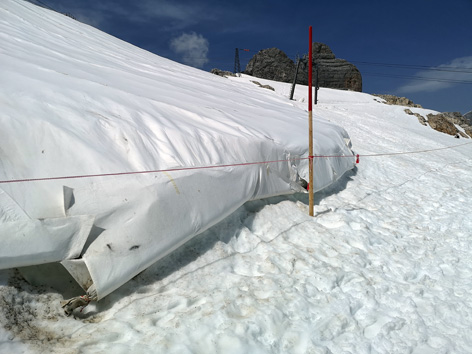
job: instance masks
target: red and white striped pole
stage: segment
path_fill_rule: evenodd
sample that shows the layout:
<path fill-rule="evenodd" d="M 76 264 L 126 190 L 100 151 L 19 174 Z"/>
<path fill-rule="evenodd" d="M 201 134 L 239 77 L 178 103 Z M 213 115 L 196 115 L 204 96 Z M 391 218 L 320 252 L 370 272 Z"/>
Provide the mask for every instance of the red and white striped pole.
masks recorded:
<path fill-rule="evenodd" d="M 314 197 L 313 168 L 314 163 L 313 156 L 313 125 L 312 102 L 312 25 L 309 28 L 309 54 L 308 77 L 308 94 L 309 132 L 309 149 L 308 153 L 309 157 L 309 215 L 314 217 Z"/>

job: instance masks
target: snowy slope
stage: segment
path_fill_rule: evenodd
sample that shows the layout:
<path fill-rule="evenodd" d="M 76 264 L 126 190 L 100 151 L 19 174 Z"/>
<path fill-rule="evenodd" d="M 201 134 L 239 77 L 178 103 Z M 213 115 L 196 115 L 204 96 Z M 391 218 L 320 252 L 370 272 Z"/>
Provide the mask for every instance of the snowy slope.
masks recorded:
<path fill-rule="evenodd" d="M 316 194 L 315 218 L 307 217 L 307 195 L 303 194 L 248 202 L 222 221 L 157 263 L 99 302 L 91 304 L 73 318 L 64 316 L 59 304 L 63 294 L 48 288 L 31 287 L 14 271 L 0 271 L 0 352 L 97 353 L 101 352 L 180 353 L 472 353 L 470 331 L 472 324 L 472 220 L 469 216 L 472 205 L 472 145 L 470 139 L 456 139 L 419 124 L 415 117 L 405 114 L 404 107 L 384 105 L 368 94 L 321 89 L 314 115 L 325 118 L 345 128 L 350 134 L 355 152 L 361 155 L 360 164 L 331 187 Z M 259 102 L 251 101 L 255 107 L 286 101 L 291 85 L 256 79 L 275 87 L 275 94 L 253 85 L 248 77 L 220 81 L 234 90 L 258 95 Z M 306 103 L 306 88 L 297 87 L 295 104 L 303 116 Z M 430 110 L 411 109 L 425 116 Z M 233 100 L 233 93 L 225 99 Z"/>
<path fill-rule="evenodd" d="M 469 333 L 472 326 L 472 221 L 468 215 L 472 206 L 472 146 L 468 140 L 458 140 L 421 125 L 399 107 L 378 103 L 375 97 L 360 93 L 320 89 L 320 103 L 314 110 L 355 132 L 352 136 L 356 149 L 361 155 L 427 150 L 463 145 L 433 152 L 361 158 L 358 168 L 325 192 L 316 194 L 315 218 L 307 217 L 307 196 L 303 194 L 247 203 L 221 222 L 150 268 L 101 301 L 88 307 L 74 319 L 64 316 L 59 305 L 62 295 L 51 289 L 30 287 L 16 272 L 1 272 L 0 322 L 5 329 L 0 332 L 0 351 L 34 353 L 44 351 L 56 353 L 138 352 L 151 353 L 471 353 L 472 345 Z M 290 92 L 289 85 L 265 82 L 272 85 L 282 97 Z M 306 90 L 296 90 L 297 100 L 303 100 Z M 247 77 L 233 80 L 252 86 Z M 416 109 L 421 114 L 429 113 L 424 109 Z"/>
<path fill-rule="evenodd" d="M 0 75 L 4 84 L 0 89 L 2 115 L 0 188 L 0 236 L 4 245 L 0 252 L 0 269 L 61 261 L 83 288 L 100 299 L 191 238 L 226 217 L 248 200 L 302 191 L 301 179 L 307 179 L 307 114 L 281 96 L 175 63 L 139 49 L 67 17 L 19 0 L 7 0 L 0 5 L 2 45 L 0 51 Z M 317 161 L 316 190 L 325 188 L 355 166 L 347 133 L 342 128 L 320 119 L 315 137 L 315 154 L 342 156 Z M 275 163 L 240 165 L 262 161 L 279 161 Z M 158 170 L 162 172 L 133 174 L 124 173 Z M 86 178 L 56 178 L 87 175 L 94 175 Z M 225 165 L 219 168 L 195 168 Z"/>

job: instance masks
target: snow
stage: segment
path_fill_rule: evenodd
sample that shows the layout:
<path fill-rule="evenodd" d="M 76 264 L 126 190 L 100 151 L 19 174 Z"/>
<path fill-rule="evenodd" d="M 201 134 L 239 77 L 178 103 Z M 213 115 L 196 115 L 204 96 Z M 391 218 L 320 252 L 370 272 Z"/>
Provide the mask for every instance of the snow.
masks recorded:
<path fill-rule="evenodd" d="M 302 193 L 246 202 L 219 222 L 168 255 L 98 302 L 91 304 L 73 317 L 65 317 L 58 301 L 75 294 L 72 285 L 58 291 L 48 287 L 31 285 L 15 270 L 0 271 L 0 352 L 97 353 L 101 352 L 184 353 L 472 353 L 472 283 L 471 240 L 472 146 L 470 139 L 456 139 L 421 125 L 414 116 L 407 115 L 402 107 L 383 104 L 379 98 L 362 93 L 320 89 L 313 115 L 342 127 L 349 133 L 355 153 L 361 155 L 359 165 L 332 185 L 315 194 L 315 218 L 308 217 L 308 196 Z M 306 88 L 297 86 L 294 103 L 289 101 L 290 85 L 261 79 L 256 80 L 274 87 L 275 93 L 252 84 L 249 77 L 221 79 L 201 74 L 200 82 L 212 79 L 212 85 L 225 85 L 255 111 L 274 104 L 306 117 Z M 72 114 L 80 103 L 78 86 L 73 93 L 66 86 L 57 99 L 64 103 L 55 105 L 48 112 L 61 108 Z M 195 100 L 212 102 L 209 109 L 217 110 L 211 97 L 227 91 L 205 89 L 195 84 Z M 89 170 L 108 171 L 121 164 L 119 153 L 93 166 Z M 136 96 L 113 90 L 109 97 L 133 108 Z M 129 164 L 130 170 L 154 168 L 143 159 Z M 91 150 L 107 148 L 98 141 L 90 148 L 83 144 L 85 163 Z M 43 169 L 39 175 L 61 173 L 63 168 L 51 165 Z M 6 91 L 1 88 L 2 115 L 9 109 Z M 80 161 L 72 161 L 64 166 L 80 174 Z M 46 87 L 59 77 L 47 74 L 43 79 Z M 415 108 L 413 112 L 425 115 L 434 111 Z M 38 93 L 25 90 L 23 95 L 36 97 Z M 167 61 L 152 55 L 151 61 Z M 234 95 L 223 99 L 233 103 Z M 72 22 L 64 18 L 63 27 Z M 29 139 L 40 139 L 37 133 Z M 128 70 L 135 70 L 124 61 Z M 226 192 L 219 192 L 218 201 Z M 442 149 L 421 153 L 417 151 Z"/>
<path fill-rule="evenodd" d="M 0 249 L 0 269 L 54 262 L 61 262 L 88 293 L 101 299 L 191 238 L 219 222 L 249 200 L 303 191 L 301 179 L 308 180 L 308 142 L 306 113 L 278 94 L 268 95 L 252 85 L 238 83 L 158 57 L 64 16 L 20 1 L 9 0 L 1 4 L 3 42 L 0 71 L 4 84 L 0 89 L 3 105 L 1 141 L 3 142 L 0 199 L 1 220 L 0 233 L 4 247 Z M 315 135 L 315 154 L 340 156 L 317 161 L 317 173 L 313 189 L 319 190 L 331 184 L 354 167 L 355 162 L 346 130 L 319 118 Z M 56 178 L 87 175 L 95 176 L 87 178 Z M 154 173 L 122 174 L 160 170 Z M 242 165 L 262 161 L 277 162 Z"/>

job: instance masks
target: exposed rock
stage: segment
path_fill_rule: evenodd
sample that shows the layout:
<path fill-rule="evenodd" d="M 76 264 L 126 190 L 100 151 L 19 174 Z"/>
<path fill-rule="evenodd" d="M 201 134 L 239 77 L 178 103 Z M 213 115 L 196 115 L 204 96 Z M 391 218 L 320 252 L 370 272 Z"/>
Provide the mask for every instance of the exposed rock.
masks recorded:
<path fill-rule="evenodd" d="M 467 121 L 468 127 L 465 127 L 464 129 L 467 135 L 468 134 L 472 139 L 472 111 L 470 111 L 463 116 L 466 121 Z"/>
<path fill-rule="evenodd" d="M 312 51 L 313 61 L 313 84 L 315 84 L 316 76 L 316 67 L 318 70 L 318 86 L 323 87 L 339 89 L 346 89 L 361 92 L 362 90 L 362 77 L 360 72 L 355 65 L 343 59 L 337 59 L 331 50 L 326 44 L 314 42 Z M 308 85 L 308 58 L 304 56 L 304 60 L 302 60 L 297 78 L 297 83 L 305 85 Z"/>
<path fill-rule="evenodd" d="M 314 68 L 318 65 L 318 86 L 339 89 L 347 89 L 357 91 L 362 91 L 362 77 L 358 69 L 352 64 L 342 59 L 337 59 L 329 47 L 325 44 L 314 42 L 312 51 Z M 294 62 L 282 51 L 276 48 L 270 48 L 258 52 L 249 62 L 244 73 L 257 77 L 278 81 L 287 82 L 293 82 L 296 66 Z M 297 78 L 297 84 L 308 85 L 308 64 L 307 55 L 301 61 Z M 316 76 L 314 72 L 313 77 L 313 83 L 314 85 Z"/>
<path fill-rule="evenodd" d="M 421 125 L 427 126 L 427 122 L 425 118 L 421 115 L 418 113 L 414 113 L 409 109 L 404 109 L 405 113 L 416 116 Z"/>
<path fill-rule="evenodd" d="M 468 120 L 459 112 L 445 112 L 443 113 L 442 113 L 451 123 L 459 125 L 460 127 L 464 129 L 468 128 L 472 128 L 472 126 Z"/>
<path fill-rule="evenodd" d="M 405 106 L 409 107 L 422 108 L 422 106 L 418 104 L 416 104 L 412 101 L 409 99 L 405 97 L 400 97 L 392 95 L 377 94 L 373 95 L 379 97 L 387 101 L 384 103 L 391 105 L 396 105 Z"/>
<path fill-rule="evenodd" d="M 468 137 L 468 136 L 472 137 L 472 122 L 471 122 L 464 116 L 459 112 L 445 112 L 441 114 L 446 118 L 446 119 L 452 123 L 460 126 L 464 130 L 467 135 L 464 137 Z M 466 135 L 461 132 L 460 136 L 462 136 Z"/>
<path fill-rule="evenodd" d="M 256 81 L 252 81 L 251 79 L 251 82 L 257 85 L 262 88 L 264 88 L 274 91 L 276 90 L 271 86 L 269 85 L 262 85 L 260 82 Z"/>
<path fill-rule="evenodd" d="M 313 42 L 312 49 L 312 56 L 317 60 L 331 60 L 335 59 L 335 55 L 329 47 L 329 46 L 323 43 L 317 42 Z"/>
<path fill-rule="evenodd" d="M 229 71 L 225 71 L 215 68 L 214 68 L 209 72 L 216 75 L 224 77 L 230 76 L 234 77 L 237 76 L 233 73 Z"/>
<path fill-rule="evenodd" d="M 245 69 L 244 73 L 250 75 L 271 80 L 285 82 L 292 82 L 295 72 L 295 64 L 284 52 L 277 48 L 268 48 L 260 51 L 252 57 Z"/>
<path fill-rule="evenodd" d="M 442 114 L 452 123 L 459 125 L 465 123 L 465 119 L 464 118 L 460 112 L 443 112 Z"/>
<path fill-rule="evenodd" d="M 425 126 L 427 126 L 427 122 L 425 118 L 421 115 L 417 113 L 414 113 L 414 114 L 417 118 L 420 123 L 421 124 Z"/>
<path fill-rule="evenodd" d="M 465 114 L 464 113 L 464 118 L 468 121 L 469 125 L 471 125 L 472 127 L 472 111 L 469 112 Z"/>
<path fill-rule="evenodd" d="M 472 139 L 472 128 L 466 128 L 465 131 L 466 135 L 467 133 Z"/>
<path fill-rule="evenodd" d="M 463 123 L 466 119 L 459 113 L 457 112 L 452 112 L 440 113 L 436 115 L 430 114 L 427 115 L 428 119 L 427 121 L 423 116 L 417 113 L 413 113 L 410 109 L 404 109 L 405 113 L 416 116 L 421 124 L 426 126 L 428 123 L 434 129 L 438 131 L 452 135 L 457 138 L 461 137 L 466 138 L 472 137 L 472 126 Z M 465 133 L 457 129 L 455 125 L 461 126 L 465 131 Z"/>
<path fill-rule="evenodd" d="M 435 115 L 433 114 L 428 114 L 427 116 L 429 125 L 434 129 L 441 132 L 454 136 L 459 133 L 458 129 L 456 128 L 454 124 L 449 121 L 443 114 L 440 113 Z"/>

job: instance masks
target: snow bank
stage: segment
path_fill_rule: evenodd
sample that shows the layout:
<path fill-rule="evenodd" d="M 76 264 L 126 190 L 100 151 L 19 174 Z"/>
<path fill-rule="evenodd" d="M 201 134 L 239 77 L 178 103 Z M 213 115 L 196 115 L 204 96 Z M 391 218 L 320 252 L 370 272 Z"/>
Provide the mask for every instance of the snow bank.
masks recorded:
<path fill-rule="evenodd" d="M 7 0 L 0 3 L 0 74 L 3 83 L 0 88 L 0 165 L 0 239 L 0 269 L 61 261 L 83 288 L 91 291 L 92 282 L 99 300 L 190 239 L 228 216 L 247 201 L 301 191 L 300 180 L 307 179 L 307 113 L 282 96 L 244 83 L 226 79 L 172 62 L 137 48 L 72 19 L 19 0 Z M 315 155 L 333 155 L 339 157 L 316 159 L 315 190 L 325 188 L 355 166 L 349 138 L 344 129 L 323 119 L 315 119 Z M 111 175 L 117 173 L 165 170 L 165 172 Z M 278 162 L 235 166 L 226 165 L 278 160 Z M 194 167 L 218 166 L 226 167 L 187 170 Z M 86 178 L 55 178 L 94 175 Z"/>

